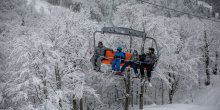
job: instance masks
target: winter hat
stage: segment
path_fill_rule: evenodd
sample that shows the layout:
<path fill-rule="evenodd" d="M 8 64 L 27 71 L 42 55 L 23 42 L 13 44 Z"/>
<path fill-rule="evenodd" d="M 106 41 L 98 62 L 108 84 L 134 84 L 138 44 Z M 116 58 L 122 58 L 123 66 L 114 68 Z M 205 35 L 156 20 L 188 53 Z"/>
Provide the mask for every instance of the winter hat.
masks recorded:
<path fill-rule="evenodd" d="M 151 51 L 154 52 L 155 50 L 155 49 L 151 47 L 147 49 Z"/>
<path fill-rule="evenodd" d="M 134 50 L 133 53 L 134 55 L 138 55 L 138 51 L 136 50 Z"/>
<path fill-rule="evenodd" d="M 121 47 L 117 47 L 118 52 L 119 51 L 122 51 L 122 48 Z"/>

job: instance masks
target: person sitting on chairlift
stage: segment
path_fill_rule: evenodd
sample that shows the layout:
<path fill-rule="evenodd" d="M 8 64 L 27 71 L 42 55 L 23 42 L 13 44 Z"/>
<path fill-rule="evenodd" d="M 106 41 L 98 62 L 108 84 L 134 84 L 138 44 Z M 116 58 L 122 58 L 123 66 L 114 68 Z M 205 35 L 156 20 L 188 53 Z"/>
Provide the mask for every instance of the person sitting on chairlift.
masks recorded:
<path fill-rule="evenodd" d="M 147 77 L 149 84 L 150 82 L 151 76 L 151 72 L 153 69 L 153 67 L 156 61 L 156 57 L 157 58 L 154 52 L 156 50 L 153 48 L 148 48 L 149 52 L 145 54 L 142 54 L 140 57 L 140 62 L 141 60 L 140 66 L 140 70 L 141 76 L 144 76 L 145 75 L 144 70 L 145 67 L 147 71 Z"/>
<path fill-rule="evenodd" d="M 135 77 L 138 77 L 138 72 L 137 67 L 139 63 L 139 56 L 137 50 L 134 50 L 131 57 L 128 62 L 125 63 L 121 69 L 119 73 L 115 74 L 118 75 L 124 76 L 123 75 L 123 73 L 126 67 L 130 65 L 133 69 L 135 74 L 134 78 Z"/>
<path fill-rule="evenodd" d="M 120 68 L 121 61 L 125 58 L 125 56 L 123 52 L 122 53 L 122 48 L 120 47 L 118 47 L 116 52 L 115 52 L 113 61 L 112 62 L 112 71 L 115 72 L 119 72 Z"/>
<path fill-rule="evenodd" d="M 100 67 L 101 67 L 101 63 L 102 59 L 105 59 L 104 54 L 105 56 L 105 51 L 108 50 L 114 51 L 110 48 L 108 48 L 104 46 L 103 45 L 102 41 L 100 41 L 99 40 L 98 45 L 95 49 L 95 50 L 94 54 L 90 60 L 91 61 L 93 66 L 93 70 L 96 70 L 97 72 L 101 72 Z"/>

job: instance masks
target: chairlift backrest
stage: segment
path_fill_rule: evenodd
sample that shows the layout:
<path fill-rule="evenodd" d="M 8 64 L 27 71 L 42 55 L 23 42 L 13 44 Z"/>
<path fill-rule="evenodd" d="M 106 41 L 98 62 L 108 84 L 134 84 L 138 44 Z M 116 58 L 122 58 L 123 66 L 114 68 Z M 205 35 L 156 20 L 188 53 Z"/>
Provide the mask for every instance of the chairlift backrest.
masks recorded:
<path fill-rule="evenodd" d="M 113 60 L 115 51 L 113 52 L 110 50 L 106 50 L 105 53 L 105 58 L 106 59 L 102 60 L 102 64 L 111 64 L 112 60 Z M 121 62 L 121 66 L 123 66 L 123 64 L 129 60 L 131 58 L 132 54 L 128 52 L 125 52 L 124 55 L 125 55 L 125 59 L 124 60 L 122 64 Z"/>

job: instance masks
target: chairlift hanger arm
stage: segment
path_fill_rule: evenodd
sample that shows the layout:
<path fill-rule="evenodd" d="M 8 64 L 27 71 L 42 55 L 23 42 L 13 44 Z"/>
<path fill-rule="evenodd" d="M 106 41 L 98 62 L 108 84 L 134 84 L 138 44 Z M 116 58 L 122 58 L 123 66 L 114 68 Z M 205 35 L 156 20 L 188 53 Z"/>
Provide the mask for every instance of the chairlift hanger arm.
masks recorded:
<path fill-rule="evenodd" d="M 125 35 L 138 37 L 142 38 L 146 35 L 145 34 L 144 32 L 131 29 L 122 27 L 103 27 L 101 33 L 102 31 L 102 34 L 106 33 L 113 34 Z"/>
<path fill-rule="evenodd" d="M 102 31 L 95 31 L 93 34 L 93 40 L 94 46 L 93 44 L 94 48 L 94 52 L 95 50 L 95 42 L 96 44 L 95 40 L 96 41 L 95 37 L 96 33 L 102 33 Z"/>

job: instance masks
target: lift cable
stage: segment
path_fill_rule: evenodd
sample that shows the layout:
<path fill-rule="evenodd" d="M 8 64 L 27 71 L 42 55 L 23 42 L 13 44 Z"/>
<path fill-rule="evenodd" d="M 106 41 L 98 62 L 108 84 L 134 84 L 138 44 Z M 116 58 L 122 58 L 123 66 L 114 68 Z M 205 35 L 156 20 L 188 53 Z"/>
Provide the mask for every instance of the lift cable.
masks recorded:
<path fill-rule="evenodd" d="M 211 21 L 220 23 L 220 21 L 218 20 L 208 18 L 205 16 L 201 16 L 193 14 L 187 12 L 181 11 L 171 8 L 165 6 L 159 5 L 151 2 L 145 1 L 141 1 L 150 5 L 151 5 L 163 8 L 174 11 L 179 12 L 184 14 L 188 14 L 188 15 L 197 17 L 203 19 L 210 20 Z"/>

